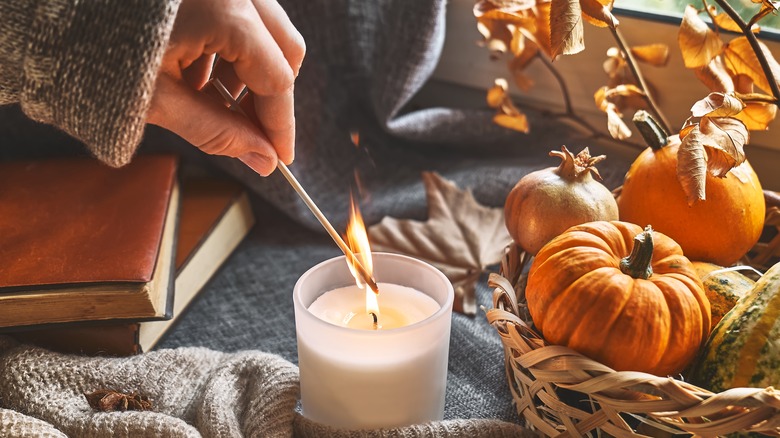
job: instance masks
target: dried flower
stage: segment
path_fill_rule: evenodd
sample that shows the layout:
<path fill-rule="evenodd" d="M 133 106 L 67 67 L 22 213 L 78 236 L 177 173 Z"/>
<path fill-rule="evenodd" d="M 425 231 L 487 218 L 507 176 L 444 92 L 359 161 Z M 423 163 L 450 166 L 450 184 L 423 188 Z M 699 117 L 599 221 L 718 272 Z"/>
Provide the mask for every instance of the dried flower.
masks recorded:
<path fill-rule="evenodd" d="M 148 397 L 135 392 L 129 393 L 125 393 L 111 390 L 102 389 L 89 393 L 84 393 L 89 404 L 93 409 L 105 412 L 135 410 L 143 411 L 152 409 L 152 404 Z"/>

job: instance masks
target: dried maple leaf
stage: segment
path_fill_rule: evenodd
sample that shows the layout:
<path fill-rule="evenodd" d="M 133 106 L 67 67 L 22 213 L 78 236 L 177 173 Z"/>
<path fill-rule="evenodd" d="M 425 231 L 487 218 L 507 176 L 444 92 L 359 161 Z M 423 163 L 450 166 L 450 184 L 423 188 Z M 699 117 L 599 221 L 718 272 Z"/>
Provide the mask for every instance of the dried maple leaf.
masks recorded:
<path fill-rule="evenodd" d="M 437 267 L 452 281 L 455 291 L 455 310 L 470 315 L 476 314 L 476 302 L 475 291 L 476 283 L 487 266 L 498 263 L 511 239 L 505 226 L 503 209 L 482 206 L 474 198 L 470 190 L 461 190 L 453 183 L 434 173 L 424 172 L 422 176 L 426 191 L 428 206 L 428 220 L 423 222 L 386 217 L 379 223 L 369 227 L 368 232 L 373 250 L 401 253 L 423 260 Z"/>
<path fill-rule="evenodd" d="M 688 5 L 685 10 L 682 22 L 679 29 L 678 38 L 678 42 L 686 68 L 696 68 L 706 66 L 716 56 L 723 50 L 723 43 L 718 34 L 709 28 L 705 22 L 699 17 L 698 12 L 693 6 Z"/>
<path fill-rule="evenodd" d="M 561 54 L 566 55 L 575 54 L 584 50 L 584 34 L 582 12 L 581 6 L 579 0 L 552 0 L 551 5 L 550 17 L 551 45 L 551 58 L 554 58 Z"/>
<path fill-rule="evenodd" d="M 93 409 L 105 412 L 136 410 L 144 411 L 152 409 L 152 404 L 148 397 L 139 394 L 135 392 L 127 393 L 105 389 L 101 389 L 90 393 L 84 393 L 85 398 Z"/>

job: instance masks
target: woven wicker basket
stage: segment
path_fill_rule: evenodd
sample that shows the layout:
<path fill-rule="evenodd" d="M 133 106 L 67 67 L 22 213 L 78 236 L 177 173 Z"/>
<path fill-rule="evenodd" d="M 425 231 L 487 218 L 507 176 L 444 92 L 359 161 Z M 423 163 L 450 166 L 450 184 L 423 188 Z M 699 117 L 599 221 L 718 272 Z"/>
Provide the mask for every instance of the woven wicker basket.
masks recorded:
<path fill-rule="evenodd" d="M 525 279 L 523 271 L 531 258 L 512 245 L 502 261 L 500 274 L 491 274 L 489 283 L 494 289 L 494 308 L 487 311 L 487 318 L 500 335 L 504 347 L 506 375 L 519 414 L 529 427 L 547 436 L 583 436 L 604 433 L 615 437 L 658 436 L 685 433 L 708 437 L 740 432 L 759 432 L 767 435 L 780 436 L 780 391 L 772 388 L 735 388 L 717 394 L 671 377 L 665 378 L 638 372 L 619 372 L 565 347 L 548 344 L 533 330 L 524 300 Z M 744 261 L 762 271 L 780 260 L 780 195 L 766 191 L 767 219 L 761 241 L 747 254 Z"/>

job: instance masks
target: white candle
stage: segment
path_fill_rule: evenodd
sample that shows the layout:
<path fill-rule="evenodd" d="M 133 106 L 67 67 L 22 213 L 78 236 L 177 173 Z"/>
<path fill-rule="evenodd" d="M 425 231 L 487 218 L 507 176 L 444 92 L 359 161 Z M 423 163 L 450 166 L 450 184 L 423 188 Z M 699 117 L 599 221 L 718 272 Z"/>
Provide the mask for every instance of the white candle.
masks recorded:
<path fill-rule="evenodd" d="M 443 419 L 452 302 L 454 297 L 451 284 L 441 272 L 418 260 L 399 255 L 374 253 L 374 273 L 380 281 L 379 308 L 379 330 L 373 330 L 373 318 L 365 312 L 365 291 L 356 287 L 343 257 L 329 260 L 311 269 L 298 280 L 294 294 L 303 415 L 315 421 L 337 428 L 350 429 L 397 427 Z"/>

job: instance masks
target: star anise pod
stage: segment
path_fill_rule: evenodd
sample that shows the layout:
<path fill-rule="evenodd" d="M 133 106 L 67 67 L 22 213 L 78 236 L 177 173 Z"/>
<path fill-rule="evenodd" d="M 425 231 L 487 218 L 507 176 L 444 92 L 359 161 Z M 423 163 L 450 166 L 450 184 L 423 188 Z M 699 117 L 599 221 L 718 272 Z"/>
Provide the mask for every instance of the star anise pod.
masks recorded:
<path fill-rule="evenodd" d="M 152 404 L 148 397 L 135 392 L 127 393 L 104 389 L 100 389 L 90 393 L 84 393 L 89 404 L 93 409 L 105 412 L 118 411 L 137 410 L 142 411 L 152 409 Z"/>

